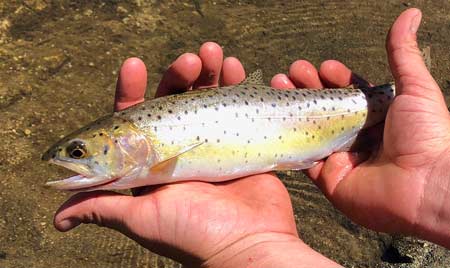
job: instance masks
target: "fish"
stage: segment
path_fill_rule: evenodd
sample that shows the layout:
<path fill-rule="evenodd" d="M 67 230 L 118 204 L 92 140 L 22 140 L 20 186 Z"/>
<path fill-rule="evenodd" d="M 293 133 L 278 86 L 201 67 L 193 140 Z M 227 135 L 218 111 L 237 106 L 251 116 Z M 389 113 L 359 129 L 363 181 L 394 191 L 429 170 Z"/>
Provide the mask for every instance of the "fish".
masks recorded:
<path fill-rule="evenodd" d="M 194 90 L 179 94 L 147 100 L 130 108 L 105 116 L 66 136 L 51 147 L 43 154 L 42 159 L 71 170 L 78 174 L 66 179 L 47 182 L 47 185 L 56 189 L 73 191 L 116 190 L 183 181 L 221 182 L 270 171 L 299 170 L 313 167 L 317 162 L 336 152 L 350 150 L 358 137 L 363 131 L 384 121 L 388 109 L 395 96 L 395 85 L 391 83 L 374 87 L 279 90 L 263 84 L 261 71 L 256 71 L 240 84 L 232 86 Z"/>

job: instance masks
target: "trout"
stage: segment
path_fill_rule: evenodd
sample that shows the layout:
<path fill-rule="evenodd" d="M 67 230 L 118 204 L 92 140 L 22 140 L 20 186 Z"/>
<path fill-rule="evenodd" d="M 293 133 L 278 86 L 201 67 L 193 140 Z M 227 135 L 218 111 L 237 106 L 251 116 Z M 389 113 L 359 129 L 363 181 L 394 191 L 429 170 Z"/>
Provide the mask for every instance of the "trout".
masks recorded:
<path fill-rule="evenodd" d="M 47 182 L 49 186 L 63 190 L 82 191 L 124 189 L 142 186 L 193 180 L 211 182 L 220 182 L 254 174 L 277 170 L 298 170 L 312 167 L 318 161 L 336 152 L 349 150 L 362 130 L 382 122 L 395 95 L 395 85 L 389 84 L 368 88 L 325 89 L 321 90 L 305 89 L 279 90 L 263 85 L 260 72 L 255 72 L 239 85 L 223 87 L 207 90 L 195 90 L 180 94 L 153 99 L 101 118 L 67 136 L 55 144 L 43 155 L 43 159 L 71 170 L 80 174 L 63 180 Z"/>

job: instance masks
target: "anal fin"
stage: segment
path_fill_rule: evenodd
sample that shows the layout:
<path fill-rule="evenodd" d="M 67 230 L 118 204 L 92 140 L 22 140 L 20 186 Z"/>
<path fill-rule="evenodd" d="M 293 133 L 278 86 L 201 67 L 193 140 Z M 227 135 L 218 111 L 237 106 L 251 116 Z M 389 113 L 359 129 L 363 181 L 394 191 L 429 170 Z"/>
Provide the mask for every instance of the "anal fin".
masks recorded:
<path fill-rule="evenodd" d="M 310 168 L 314 166 L 318 163 L 317 161 L 314 161 L 310 162 L 291 162 L 279 163 L 275 165 L 274 170 L 280 171 L 295 170 L 301 170 Z"/>

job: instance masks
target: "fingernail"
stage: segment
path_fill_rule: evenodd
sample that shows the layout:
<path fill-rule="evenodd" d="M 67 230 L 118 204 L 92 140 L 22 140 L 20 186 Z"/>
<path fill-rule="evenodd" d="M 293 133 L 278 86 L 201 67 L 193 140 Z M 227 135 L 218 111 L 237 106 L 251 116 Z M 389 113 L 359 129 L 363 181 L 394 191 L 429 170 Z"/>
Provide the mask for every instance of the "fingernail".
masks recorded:
<path fill-rule="evenodd" d="M 60 231 L 68 231 L 79 225 L 80 223 L 79 221 L 66 219 L 59 222 L 58 226 Z"/>
<path fill-rule="evenodd" d="M 416 34 L 417 31 L 420 25 L 421 20 L 422 16 L 421 12 L 419 11 L 417 11 L 417 13 L 412 19 L 410 23 L 410 29 L 411 33 Z"/>

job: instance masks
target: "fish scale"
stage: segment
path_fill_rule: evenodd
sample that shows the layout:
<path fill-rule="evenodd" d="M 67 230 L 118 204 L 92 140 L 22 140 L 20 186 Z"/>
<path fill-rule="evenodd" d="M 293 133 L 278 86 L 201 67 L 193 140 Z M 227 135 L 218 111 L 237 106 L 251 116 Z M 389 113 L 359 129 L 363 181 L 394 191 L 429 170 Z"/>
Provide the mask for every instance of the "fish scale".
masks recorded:
<path fill-rule="evenodd" d="M 120 167 L 98 159 L 97 163 L 116 171 L 114 176 L 119 177 L 119 173 L 134 162 L 133 172 L 120 175 L 121 179 L 117 179 L 101 185 L 97 182 L 90 184 L 83 184 L 82 190 L 107 189 L 121 189 L 147 185 L 187 180 L 198 180 L 214 182 L 227 180 L 258 173 L 274 170 L 305 169 L 334 152 L 348 150 L 361 130 L 384 121 L 387 110 L 395 95 L 395 87 L 391 84 L 363 89 L 326 89 L 320 90 L 304 89 L 278 90 L 261 84 L 260 76 L 256 74 L 240 85 L 224 87 L 207 90 L 196 90 L 180 94 L 149 100 L 123 111 L 114 113 L 111 118 L 98 121 L 64 140 L 53 147 L 61 149 L 75 140 L 81 140 L 92 147 L 102 141 L 94 142 L 102 133 L 117 144 L 122 158 Z M 51 184 L 62 189 L 71 188 L 60 181 Z M 49 149 L 53 153 L 59 149 Z M 90 174 L 82 174 L 89 179 Z M 141 149 L 140 155 L 134 152 Z"/>

